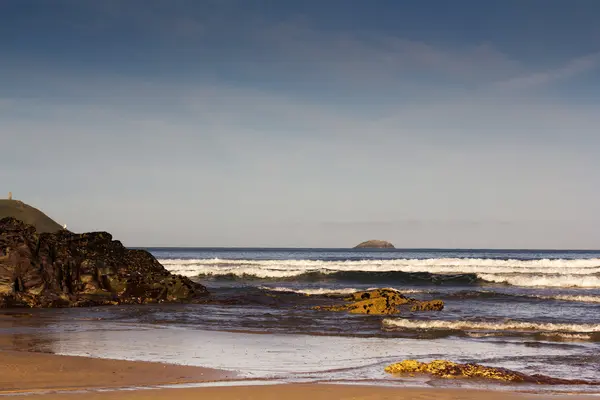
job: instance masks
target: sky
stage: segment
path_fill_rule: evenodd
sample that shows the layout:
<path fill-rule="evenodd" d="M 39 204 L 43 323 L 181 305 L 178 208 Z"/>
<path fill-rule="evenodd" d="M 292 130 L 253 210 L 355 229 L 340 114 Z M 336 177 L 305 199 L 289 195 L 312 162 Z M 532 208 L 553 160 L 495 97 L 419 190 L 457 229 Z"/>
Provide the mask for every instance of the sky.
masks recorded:
<path fill-rule="evenodd" d="M 389 0 L 168 0 L 0 0 L 0 190 L 37 207 L 74 232 L 106 230 L 130 246 L 350 247 L 366 239 L 385 239 L 401 247 L 600 249 L 600 2 L 595 0 L 413 1 Z"/>

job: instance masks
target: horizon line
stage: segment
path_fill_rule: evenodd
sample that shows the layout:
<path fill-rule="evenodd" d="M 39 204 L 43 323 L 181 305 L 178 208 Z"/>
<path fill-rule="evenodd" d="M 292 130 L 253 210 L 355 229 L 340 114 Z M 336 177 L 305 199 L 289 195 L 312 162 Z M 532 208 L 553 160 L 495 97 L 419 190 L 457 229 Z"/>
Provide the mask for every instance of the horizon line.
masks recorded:
<path fill-rule="evenodd" d="M 344 251 L 353 250 L 358 252 L 363 251 L 383 252 L 387 251 L 391 252 L 398 251 L 476 251 L 507 252 L 533 252 L 537 251 L 542 252 L 600 252 L 600 249 L 579 249 L 573 248 L 569 249 L 539 248 L 467 248 L 423 247 L 391 248 L 365 248 L 343 247 L 288 247 L 244 246 L 125 246 L 132 249 L 142 249 L 146 250 L 151 249 L 159 250 L 168 249 L 195 250 L 224 250 L 228 249 L 243 250 L 346 250 Z"/>

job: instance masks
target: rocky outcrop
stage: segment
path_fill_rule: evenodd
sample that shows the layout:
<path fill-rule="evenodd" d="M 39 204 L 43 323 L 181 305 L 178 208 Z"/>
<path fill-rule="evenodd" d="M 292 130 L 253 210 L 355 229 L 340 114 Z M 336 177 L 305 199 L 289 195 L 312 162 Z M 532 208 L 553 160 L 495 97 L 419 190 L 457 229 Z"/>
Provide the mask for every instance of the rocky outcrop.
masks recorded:
<path fill-rule="evenodd" d="M 0 219 L 0 307 L 60 307 L 116 304 L 172 302 L 189 302 L 209 294 L 205 287 L 185 277 L 170 274 L 148 251 L 127 249 L 118 241 L 113 240 L 109 233 L 103 232 L 76 234 L 63 230 L 52 233 L 38 233 L 34 227 L 14 218 Z"/>
<path fill-rule="evenodd" d="M 354 247 L 356 249 L 367 249 L 371 248 L 376 249 L 394 249 L 395 247 L 389 242 L 381 240 L 370 240 L 361 243 Z"/>
<path fill-rule="evenodd" d="M 372 289 L 374 290 L 364 291 L 355 293 L 343 299 L 348 303 L 338 305 L 322 306 L 312 307 L 316 310 L 335 311 L 345 311 L 355 314 L 386 315 L 396 314 L 400 312 L 398 306 L 413 304 L 412 311 L 418 311 L 441 310 L 445 306 L 442 300 L 434 300 L 427 302 L 421 302 L 417 300 L 403 295 L 395 290 L 387 289 Z"/>
<path fill-rule="evenodd" d="M 441 300 L 432 300 L 430 301 L 426 301 L 418 302 L 412 306 L 411 310 L 412 312 L 425 311 L 440 311 L 444 309 L 444 302 Z"/>
<path fill-rule="evenodd" d="M 403 374 L 412 375 L 417 373 L 424 374 L 428 374 L 443 378 L 467 378 L 490 379 L 508 382 L 560 385 L 572 385 L 576 384 L 595 385 L 600 384 L 600 382 L 594 382 L 582 380 L 572 380 L 555 378 L 539 374 L 529 375 L 507 369 L 501 368 L 489 367 L 477 364 L 460 364 L 445 360 L 435 360 L 429 363 L 425 363 L 414 360 L 406 360 L 390 365 L 385 368 L 385 372 L 392 374 Z"/>
<path fill-rule="evenodd" d="M 414 300 L 404 296 L 396 291 L 385 289 L 370 290 L 372 291 L 357 292 L 343 300 L 350 302 L 346 304 L 329 306 L 318 306 L 314 308 L 318 310 L 337 311 L 347 311 L 351 313 L 360 314 L 385 315 L 398 313 L 399 311 L 396 307 L 400 305 L 407 304 Z"/>

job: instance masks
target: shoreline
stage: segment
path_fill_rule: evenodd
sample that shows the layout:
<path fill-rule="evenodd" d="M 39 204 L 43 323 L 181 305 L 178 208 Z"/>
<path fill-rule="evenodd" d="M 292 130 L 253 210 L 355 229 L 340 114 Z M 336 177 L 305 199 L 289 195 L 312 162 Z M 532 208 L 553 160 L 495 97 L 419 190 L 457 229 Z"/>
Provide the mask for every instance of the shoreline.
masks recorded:
<path fill-rule="evenodd" d="M 591 395 L 583 394 L 572 395 L 523 392 L 504 390 L 422 387 L 394 387 L 378 385 L 327 382 L 311 383 L 290 383 L 238 377 L 236 372 L 200 367 L 141 361 L 127 361 L 9 350 L 0 348 L 0 398 L 17 396 L 21 399 L 36 399 L 47 400 L 80 398 L 83 392 L 88 399 L 107 400 L 170 399 L 176 397 L 183 400 L 199 398 L 244 399 L 277 399 L 285 397 L 289 400 L 310 398 L 314 400 L 337 399 L 373 400 L 384 399 L 408 399 L 473 400 L 485 397 L 489 400 L 566 399 L 588 399 Z"/>

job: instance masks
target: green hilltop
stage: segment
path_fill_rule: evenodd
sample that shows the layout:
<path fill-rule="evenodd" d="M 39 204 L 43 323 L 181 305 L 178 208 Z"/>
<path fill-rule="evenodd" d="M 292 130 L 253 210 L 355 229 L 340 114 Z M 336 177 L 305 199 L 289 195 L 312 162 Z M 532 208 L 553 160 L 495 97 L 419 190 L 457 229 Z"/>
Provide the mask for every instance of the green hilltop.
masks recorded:
<path fill-rule="evenodd" d="M 10 199 L 0 199 L 0 219 L 7 217 L 12 217 L 34 226 L 39 233 L 43 233 L 48 232 L 52 233 L 63 229 L 62 226 L 50 218 L 41 211 L 22 202 L 22 201 Z"/>

